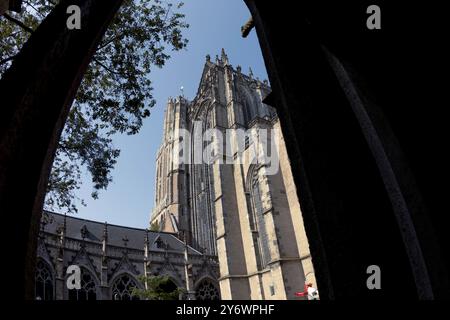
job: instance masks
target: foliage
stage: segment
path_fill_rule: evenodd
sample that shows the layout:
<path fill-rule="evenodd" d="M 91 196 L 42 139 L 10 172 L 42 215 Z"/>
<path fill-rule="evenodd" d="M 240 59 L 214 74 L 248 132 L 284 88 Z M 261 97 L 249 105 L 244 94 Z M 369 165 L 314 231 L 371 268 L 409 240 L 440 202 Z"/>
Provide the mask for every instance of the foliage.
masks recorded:
<path fill-rule="evenodd" d="M 178 300 L 180 295 L 185 293 L 185 290 L 182 288 L 177 288 L 171 279 L 167 276 L 151 276 L 147 277 L 143 276 L 138 279 L 144 283 L 147 283 L 147 289 L 142 289 L 134 288 L 132 294 L 138 296 L 142 299 L 153 300 Z"/>
<path fill-rule="evenodd" d="M 184 3 L 170 3 L 160 0 L 125 0 L 120 10 L 109 27 L 96 52 L 85 74 L 72 107 L 59 143 L 48 186 L 46 206 L 49 210 L 64 209 L 68 212 L 76 212 L 78 200 L 83 204 L 83 200 L 76 197 L 76 190 L 80 188 L 82 175 L 85 169 L 92 179 L 92 197 L 97 199 L 99 190 L 107 188 L 112 179 L 111 173 L 120 154 L 120 150 L 113 145 L 113 135 L 118 134 L 134 135 L 139 132 L 145 118 L 150 117 L 150 109 L 156 104 L 152 94 L 152 84 L 149 76 L 153 67 L 162 67 L 170 57 L 170 52 L 180 50 L 186 47 L 187 41 L 181 33 L 188 27 L 184 20 L 185 16 L 179 12 Z M 31 34 L 54 7 L 57 0 L 25 0 L 22 14 L 9 13 L 6 18 L 0 18 L 0 77 L 11 64 L 15 56 Z"/>

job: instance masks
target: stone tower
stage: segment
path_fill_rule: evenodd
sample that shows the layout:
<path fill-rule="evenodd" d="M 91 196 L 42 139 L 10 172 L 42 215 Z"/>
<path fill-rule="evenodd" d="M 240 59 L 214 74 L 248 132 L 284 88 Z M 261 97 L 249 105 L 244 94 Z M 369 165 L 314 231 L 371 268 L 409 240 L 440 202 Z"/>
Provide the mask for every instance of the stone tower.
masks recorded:
<path fill-rule="evenodd" d="M 169 99 L 165 115 L 163 140 L 157 156 L 156 190 L 155 205 L 150 222 L 157 223 L 162 231 L 178 233 L 181 238 L 186 238 L 193 247 L 209 255 L 217 255 L 219 260 L 221 295 L 223 299 L 296 299 L 294 292 L 303 290 L 305 282 L 316 284 L 301 212 L 286 150 L 275 109 L 262 102 L 270 91 L 267 81 L 262 82 L 254 78 L 251 69 L 248 75 L 242 73 L 241 67 L 232 68 L 223 48 L 222 55 L 216 57 L 214 62 L 207 56 L 196 97 L 191 102 L 182 97 Z M 253 161 L 258 154 L 270 155 L 271 163 Z"/>

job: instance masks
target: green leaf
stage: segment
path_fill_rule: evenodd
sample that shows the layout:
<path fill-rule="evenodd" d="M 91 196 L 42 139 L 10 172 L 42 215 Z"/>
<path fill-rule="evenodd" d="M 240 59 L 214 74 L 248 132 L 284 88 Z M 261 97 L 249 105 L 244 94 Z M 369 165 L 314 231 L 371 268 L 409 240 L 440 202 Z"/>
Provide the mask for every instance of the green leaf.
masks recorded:
<path fill-rule="evenodd" d="M 150 74 L 153 67 L 162 67 L 170 57 L 169 52 L 184 49 L 188 42 L 183 36 L 183 32 L 189 25 L 184 21 L 185 15 L 179 12 L 183 4 L 175 1 L 176 5 L 158 0 L 125 0 L 119 12 L 105 34 L 85 74 L 72 107 L 59 143 L 48 186 L 46 201 L 46 208 L 50 210 L 64 210 L 68 212 L 76 212 L 78 203 L 84 204 L 84 200 L 76 197 L 76 192 L 81 186 L 81 174 L 85 172 L 91 176 L 93 190 L 92 196 L 95 200 L 99 195 L 99 190 L 106 189 L 112 180 L 112 173 L 121 151 L 114 147 L 112 137 L 117 134 L 135 135 L 140 131 L 144 119 L 150 116 L 150 110 L 155 104 Z M 25 30 L 5 19 L 0 19 L 0 77 L 12 63 L 13 59 L 30 36 Z M 29 0 L 23 3 L 24 10 L 19 14 L 11 13 L 12 16 L 34 30 L 54 7 L 53 1 L 39 0 Z"/>

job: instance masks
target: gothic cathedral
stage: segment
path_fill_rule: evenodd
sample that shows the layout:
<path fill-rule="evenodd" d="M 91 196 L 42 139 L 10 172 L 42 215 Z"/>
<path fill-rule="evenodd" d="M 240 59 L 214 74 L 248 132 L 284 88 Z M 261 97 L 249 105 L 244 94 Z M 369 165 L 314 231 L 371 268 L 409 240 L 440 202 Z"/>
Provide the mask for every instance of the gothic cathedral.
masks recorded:
<path fill-rule="evenodd" d="M 223 49 L 221 57 L 217 56 L 214 62 L 207 56 L 196 97 L 191 102 L 181 96 L 168 101 L 164 122 L 163 140 L 156 159 L 155 205 L 150 221 L 162 231 L 174 233 L 198 251 L 209 256 L 217 256 L 219 264 L 219 285 L 222 299 L 295 299 L 295 292 L 303 290 L 305 283 L 316 285 L 313 267 L 299 203 L 290 165 L 275 109 L 262 102 L 270 91 L 267 81 L 256 80 L 251 71 L 246 76 L 239 67 L 232 68 Z M 259 140 L 251 137 L 262 132 L 277 132 L 276 136 L 267 133 L 271 153 L 277 152 L 276 170 L 263 163 L 255 162 L 249 153 L 259 149 Z M 215 135 L 210 135 L 211 144 L 221 144 L 217 152 L 204 152 L 205 144 L 204 138 L 207 132 L 217 132 L 228 138 L 214 139 Z M 242 141 L 239 133 L 245 133 Z M 191 139 L 186 139 L 187 132 Z"/>

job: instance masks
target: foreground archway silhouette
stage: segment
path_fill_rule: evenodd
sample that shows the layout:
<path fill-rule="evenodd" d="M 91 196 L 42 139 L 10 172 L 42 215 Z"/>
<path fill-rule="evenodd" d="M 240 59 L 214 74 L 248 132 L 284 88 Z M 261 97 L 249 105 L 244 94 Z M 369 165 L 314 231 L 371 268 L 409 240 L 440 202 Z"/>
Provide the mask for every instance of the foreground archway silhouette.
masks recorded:
<path fill-rule="evenodd" d="M 438 181 L 447 182 L 450 177 L 448 164 L 450 160 L 442 151 L 450 135 L 441 103 L 449 100 L 438 74 L 450 73 L 449 50 L 439 38 L 446 37 L 445 15 L 435 6 L 407 6 L 400 2 L 378 1 L 383 16 L 381 30 L 371 30 L 366 26 L 367 10 L 373 1 L 364 0 L 355 2 L 317 0 L 279 5 L 271 1 L 245 0 L 254 20 L 247 27 L 255 26 L 261 46 L 273 92 L 266 102 L 276 107 L 286 144 L 303 216 L 321 299 L 360 298 L 396 298 L 401 287 L 401 298 L 423 299 L 450 298 L 449 268 L 450 258 L 448 223 L 442 210 L 448 206 L 447 196 Z M 383 282 L 382 290 L 367 290 L 367 267 L 372 264 L 381 266 Z M 408 17 L 421 17 L 420 25 L 411 22 Z M 411 32 L 412 28 L 420 28 L 420 32 Z"/>
<path fill-rule="evenodd" d="M 408 109 L 415 101 L 436 106 L 446 97 L 430 83 L 433 73 L 428 71 L 448 67 L 448 49 L 419 37 L 427 49 L 416 47 L 416 38 L 408 34 L 403 48 L 396 38 L 387 42 L 378 34 L 368 34 L 361 30 L 360 15 L 366 1 L 356 7 L 342 3 L 331 5 L 322 1 L 304 1 L 300 10 L 268 1 L 245 0 L 252 13 L 274 93 L 266 102 L 276 105 L 281 122 L 313 257 L 316 275 L 322 299 L 357 297 L 397 297 L 400 287 L 404 298 L 449 298 L 449 258 L 447 225 L 438 213 L 445 205 L 445 195 L 435 184 L 436 176 L 448 174 L 448 162 L 435 157 L 443 155 L 435 151 L 446 144 L 449 133 L 440 110 L 433 109 L 435 114 Z M 14 262 L 15 268 L 8 270 L 5 286 L 10 287 L 9 298 L 33 298 L 36 241 L 46 184 L 56 145 L 68 111 L 83 74 L 99 40 L 122 0 L 63 0 L 36 31 L 0 82 L 0 211 L 6 230 L 4 235 L 13 246 L 4 246 L 3 255 Z M 369 292 L 365 286 L 365 266 L 378 263 L 386 272 L 383 292 Z M 81 31 L 69 32 L 65 27 L 65 8 L 69 3 L 81 5 L 87 17 Z M 434 19 L 421 25 L 429 34 L 439 32 L 439 24 L 446 19 Z M 406 14 L 390 3 L 388 8 L 407 17 L 418 15 L 423 8 L 400 8 L 412 11 Z M 426 61 L 434 67 L 428 70 L 416 69 L 414 75 L 409 72 L 415 61 Z M 382 49 L 387 46 L 394 48 L 387 54 Z M 287 34 L 296 36 L 285 40 Z"/>
<path fill-rule="evenodd" d="M 9 272 L 5 285 L 11 288 L 9 298 L 21 298 L 33 299 L 36 242 L 47 182 L 57 144 L 69 110 L 84 73 L 97 46 L 105 31 L 121 4 L 123 0 L 62 0 L 36 30 L 17 56 L 9 70 L 5 73 L 0 83 L 1 106 L 0 111 L 0 211 L 8 228 L 7 234 L 14 245 L 4 253 L 15 262 L 15 268 Z M 66 9 L 69 5 L 78 5 L 82 11 L 82 23 L 81 30 L 68 30 L 66 26 Z"/>

